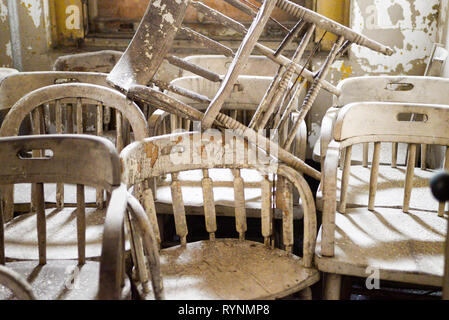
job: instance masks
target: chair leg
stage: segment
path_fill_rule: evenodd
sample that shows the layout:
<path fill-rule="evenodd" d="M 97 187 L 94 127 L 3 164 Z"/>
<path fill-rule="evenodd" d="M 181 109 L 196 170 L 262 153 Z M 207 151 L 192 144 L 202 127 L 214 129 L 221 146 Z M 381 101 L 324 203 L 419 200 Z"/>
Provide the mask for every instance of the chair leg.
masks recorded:
<path fill-rule="evenodd" d="M 298 298 L 301 300 L 312 300 L 312 291 L 310 287 L 308 287 L 298 292 Z"/>
<path fill-rule="evenodd" d="M 340 295 L 342 279 L 341 275 L 326 273 L 324 279 L 325 279 L 324 288 L 324 300 L 338 300 L 340 299 Z"/>

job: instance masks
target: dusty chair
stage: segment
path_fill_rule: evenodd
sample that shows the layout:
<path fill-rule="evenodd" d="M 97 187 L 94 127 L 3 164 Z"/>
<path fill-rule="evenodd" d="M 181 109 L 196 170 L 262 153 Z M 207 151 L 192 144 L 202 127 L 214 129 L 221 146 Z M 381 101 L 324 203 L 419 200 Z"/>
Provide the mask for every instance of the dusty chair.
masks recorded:
<path fill-rule="evenodd" d="M 108 82 L 137 101 L 148 103 L 154 107 L 178 114 L 193 120 L 200 120 L 204 129 L 208 129 L 214 124 L 241 132 L 248 132 L 252 134 L 255 130 L 267 127 L 283 128 L 294 105 L 288 102 L 294 101 L 295 95 L 299 95 L 307 82 L 311 84 L 298 117 L 279 154 L 281 160 L 316 179 L 320 180 L 320 174 L 315 170 L 288 152 L 307 113 L 321 88 L 336 93 L 336 88 L 324 79 L 333 60 L 344 52 L 353 42 L 385 54 L 391 54 L 392 50 L 331 20 L 286 0 L 274 1 L 264 1 L 257 11 L 236 1 L 228 1 L 233 5 L 255 17 L 249 29 L 241 24 L 221 13 L 197 1 L 190 1 L 191 5 L 206 17 L 246 35 L 236 53 L 222 44 L 185 28 L 181 27 L 187 4 L 175 4 L 176 0 L 167 0 L 162 7 L 156 2 L 150 4 L 132 41 L 122 57 L 108 76 Z M 237 121 L 228 121 L 233 119 L 223 118 L 220 109 L 226 101 L 245 65 L 255 48 L 279 65 L 278 73 L 273 80 L 273 85 L 260 104 L 248 129 Z M 151 82 L 161 89 L 175 92 L 197 100 L 198 95 L 157 80 L 155 75 L 164 58 L 171 63 L 214 82 L 220 82 L 219 89 L 204 113 L 189 112 L 188 106 L 171 103 L 169 108 L 164 108 L 159 101 L 154 101 L 154 89 L 143 86 Z M 178 28 L 192 39 L 220 54 L 234 57 L 224 79 L 219 75 L 167 54 Z M 299 64 L 314 30 L 318 27 L 338 35 L 338 40 L 322 67 L 316 74 Z M 300 20 L 280 44 L 276 51 L 257 42 L 270 18 L 275 5 Z M 285 57 L 282 52 L 300 33 L 304 34 L 292 60 Z M 170 12 L 174 19 L 169 23 L 161 18 Z M 160 26 L 160 30 L 149 32 L 156 26 Z M 294 89 L 288 90 L 290 83 L 294 84 Z M 285 102 L 280 106 L 277 102 Z M 305 81 L 295 81 L 301 79 Z"/>
<path fill-rule="evenodd" d="M 249 122 L 263 95 L 271 81 L 271 77 L 249 76 L 240 76 L 235 87 L 222 111 L 232 118 L 244 124 Z M 207 173 L 217 186 L 215 194 L 216 214 L 220 216 L 234 216 L 234 211 L 233 205 L 234 191 L 232 187 L 233 172 L 224 170 L 211 170 Z M 192 121 L 158 109 L 149 119 L 150 132 L 152 136 L 169 134 L 181 130 L 191 131 L 195 129 Z M 185 199 L 184 203 L 187 214 L 204 214 L 202 209 L 204 205 L 202 197 L 200 181 L 202 174 L 200 169 L 180 179 L 181 187 L 185 193 L 192 195 Z M 247 216 L 251 218 L 260 218 L 262 202 L 258 195 L 254 193 L 254 185 L 260 184 L 263 178 L 257 170 L 244 170 L 240 173 L 244 179 L 252 182 L 252 186 L 245 189 L 245 204 Z M 180 88 L 187 88 L 198 93 L 209 100 L 214 96 L 219 84 L 208 81 L 198 76 L 191 76 L 176 79 L 171 83 Z M 169 194 L 167 183 L 164 179 L 156 179 L 153 188 L 155 188 L 155 201 L 159 213 L 171 213 L 171 198 L 167 196 Z M 300 159 L 305 160 L 307 136 L 307 129 L 304 122 L 297 134 L 293 154 Z M 174 94 L 169 95 L 199 110 L 207 109 L 207 101 L 202 104 L 188 98 Z M 303 212 L 296 192 L 293 188 L 290 192 L 294 192 L 294 219 L 301 219 Z M 283 187 L 279 184 L 276 192 L 282 192 Z M 280 220 L 281 216 L 276 214 L 276 218 Z M 287 136 L 285 131 L 282 136 Z"/>
<path fill-rule="evenodd" d="M 394 102 L 415 103 L 446 104 L 447 100 L 441 95 L 435 94 L 435 92 L 445 86 L 447 82 L 445 79 L 434 77 L 440 75 L 443 63 L 447 58 L 447 50 L 434 45 L 431 56 L 424 75 L 431 75 L 432 77 L 411 76 L 373 76 L 357 77 L 346 79 L 340 82 L 338 86 L 339 95 L 334 97 L 333 105 L 327 112 L 323 118 L 320 138 L 314 147 L 313 154 L 313 159 L 323 165 L 327 146 L 331 140 L 333 123 L 337 116 L 338 109 L 349 103 L 358 102 Z M 381 153 L 381 163 L 390 162 L 389 156 L 392 156 L 391 162 L 393 166 L 398 162 L 404 164 L 406 155 L 404 145 L 400 146 L 393 144 L 391 152 L 387 149 Z M 362 145 L 354 146 L 353 155 L 354 161 L 363 163 L 364 166 L 367 166 L 373 150 L 366 144 Z M 427 147 L 423 144 L 421 155 L 421 163 L 423 170 L 426 166 L 427 158 Z M 398 155 L 403 157 L 398 160 Z M 438 89 L 433 89 L 436 85 Z"/>
<path fill-rule="evenodd" d="M 4 225 L 3 215 L 0 215 L 0 263 L 17 272 L 30 283 L 37 299 L 62 299 L 129 298 L 130 287 L 125 274 L 125 245 L 123 212 L 120 211 L 120 198 L 125 201 L 121 206 L 126 206 L 126 190 L 120 183 L 120 164 L 118 155 L 112 143 L 103 138 L 73 135 L 35 136 L 0 138 L 0 180 L 0 184 L 33 183 L 37 185 L 35 194 L 36 212 L 32 213 L 26 224 L 20 215 Z M 69 183 L 77 185 L 77 209 L 59 211 L 45 208 L 44 190 L 46 183 Z M 111 199 L 105 220 L 96 221 L 98 226 L 92 230 L 85 228 L 93 213 L 84 207 L 85 185 L 107 190 Z M 103 238 L 98 255 L 101 261 L 88 259 L 91 253 L 92 241 L 102 234 Z M 30 158 L 22 157 L 23 151 L 46 150 L 45 154 Z M 46 222 L 56 215 L 64 216 L 62 223 L 54 228 Z M 1 298 L 8 298 L 9 292 L 1 289 L 0 294 Z M 12 235 L 17 241 L 8 242 Z M 72 220 L 77 223 L 67 223 Z"/>
<path fill-rule="evenodd" d="M 333 139 L 328 147 L 323 172 L 323 223 L 318 235 L 315 262 L 319 270 L 326 273 L 326 281 L 325 294 L 327 298 L 338 298 L 342 275 L 361 277 L 373 276 L 385 280 L 441 287 L 443 274 L 444 248 L 447 220 L 444 216 L 445 203 L 439 203 L 431 196 L 428 180 L 432 175 L 432 171 L 415 168 L 415 153 L 418 144 L 443 145 L 448 151 L 449 137 L 446 129 L 449 118 L 449 107 L 444 105 L 416 105 L 395 103 L 365 103 L 349 104 L 340 110 L 334 126 Z M 383 168 L 379 164 L 381 143 L 409 143 L 407 167 L 393 169 L 388 165 Z M 364 168 L 364 181 L 360 183 L 360 175 L 351 164 L 351 149 L 354 144 L 374 142 L 375 148 L 371 169 Z M 341 182 L 337 177 L 340 150 L 345 153 L 345 164 Z M 417 115 L 416 121 L 410 122 L 410 118 L 401 118 L 412 114 Z M 445 167 L 449 168 L 449 153 L 447 150 Z M 358 203 L 358 206 L 350 206 L 345 203 Z M 391 172 L 385 173 L 388 168 Z"/>
<path fill-rule="evenodd" d="M 32 300 L 36 299 L 30 284 L 19 274 L 13 270 L 9 269 L 4 266 L 0 265 L 0 290 L 8 291 L 4 289 L 9 289 L 13 297 L 22 300 Z"/>
<path fill-rule="evenodd" d="M 33 134 L 45 134 L 49 132 L 55 132 L 59 134 L 68 133 L 89 134 L 107 137 L 114 142 L 119 151 L 133 139 L 140 140 L 148 136 L 148 126 L 144 116 L 137 106 L 118 91 L 106 87 L 89 84 L 74 83 L 70 84 L 62 84 L 44 87 L 31 92 L 20 99 L 9 111 L 0 129 L 0 136 L 4 137 L 17 135 L 21 124 L 27 116 L 31 114 Z M 11 191 L 5 192 L 5 220 L 11 219 L 15 210 L 19 211 L 28 210 L 28 204 L 33 201 L 27 196 L 30 194 L 29 185 L 21 184 L 15 187 L 15 200 Z M 75 186 L 58 184 L 49 186 L 45 196 L 46 203 L 61 208 L 75 204 Z M 116 122 L 120 124 L 115 131 L 104 131 L 103 114 L 104 106 L 116 111 Z M 96 205 L 100 210 L 104 203 L 104 194 L 102 190 L 87 189 L 85 201 L 89 206 Z M 85 119 L 85 112 L 93 114 L 94 123 L 86 124 Z M 25 204 L 25 208 L 14 208 L 14 203 Z M 50 117 L 50 109 L 55 118 Z M 94 110 L 90 107 L 94 105 Z"/>
<path fill-rule="evenodd" d="M 160 273 L 162 278 L 165 298 L 170 299 L 247 299 L 278 298 L 286 296 L 304 289 L 318 281 L 319 276 L 316 270 L 312 268 L 312 259 L 316 233 L 316 221 L 314 200 L 306 181 L 297 171 L 284 165 L 277 166 L 276 160 L 251 165 L 250 156 L 230 161 L 224 161 L 226 156 L 231 156 L 236 150 L 232 144 L 224 143 L 218 136 L 213 139 L 203 137 L 197 131 L 150 138 L 130 145 L 122 151 L 121 158 L 124 168 L 122 179 L 129 188 L 133 187 L 134 196 L 143 204 L 150 227 L 143 225 L 137 220 L 132 221 L 131 225 L 138 225 L 143 230 L 153 230 L 156 239 L 160 240 L 156 216 L 158 212 L 153 201 L 152 192 L 147 185 L 148 180 L 164 175 L 171 175 L 169 187 L 173 205 L 171 210 L 176 226 L 176 232 L 180 239 L 180 245 L 160 250 Z M 260 188 L 259 195 L 262 200 L 261 233 L 262 243 L 245 240 L 246 226 L 246 217 L 243 174 L 236 177 L 230 182 L 235 194 L 234 213 L 238 239 L 220 239 L 217 225 L 213 186 L 216 182 L 211 179 L 207 172 L 215 169 L 242 171 L 246 169 L 253 169 L 259 171 L 264 180 L 255 188 Z M 303 203 L 304 213 L 303 259 L 291 253 L 294 242 L 293 233 L 293 205 L 292 194 L 287 193 L 277 199 L 283 221 L 283 250 L 271 248 L 273 232 L 272 221 L 272 202 L 273 174 L 283 177 L 297 189 Z M 181 189 L 180 180 L 192 170 L 202 170 L 203 176 L 200 182 L 204 201 L 204 212 L 206 229 L 209 235 L 209 240 L 190 243 L 188 239 L 189 231 L 186 222 L 185 200 L 192 195 Z M 136 246 L 137 265 L 138 270 L 136 279 L 141 297 L 147 299 L 153 299 L 151 289 L 146 284 L 148 277 L 142 251 Z M 236 140 L 246 152 L 255 152 L 241 139 Z M 142 239 L 134 233 L 134 243 L 142 243 Z"/>

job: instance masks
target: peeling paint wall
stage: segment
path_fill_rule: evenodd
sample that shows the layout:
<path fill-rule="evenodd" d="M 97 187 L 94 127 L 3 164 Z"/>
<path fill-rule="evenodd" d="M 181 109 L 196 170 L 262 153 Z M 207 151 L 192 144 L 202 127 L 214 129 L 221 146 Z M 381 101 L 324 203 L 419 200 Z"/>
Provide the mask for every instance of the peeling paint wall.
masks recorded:
<path fill-rule="evenodd" d="M 7 0 L 0 0 L 0 67 L 13 67 L 12 50 L 10 34 L 9 20 L 9 16 L 7 4 Z"/>
<path fill-rule="evenodd" d="M 399 74 L 422 75 L 433 44 L 438 39 L 438 19 L 440 0 L 353 0 L 351 8 L 351 25 L 353 29 L 365 35 L 393 48 L 395 53 L 390 57 L 372 52 L 368 49 L 356 46 L 351 49 L 350 54 L 353 70 L 360 74 Z"/>

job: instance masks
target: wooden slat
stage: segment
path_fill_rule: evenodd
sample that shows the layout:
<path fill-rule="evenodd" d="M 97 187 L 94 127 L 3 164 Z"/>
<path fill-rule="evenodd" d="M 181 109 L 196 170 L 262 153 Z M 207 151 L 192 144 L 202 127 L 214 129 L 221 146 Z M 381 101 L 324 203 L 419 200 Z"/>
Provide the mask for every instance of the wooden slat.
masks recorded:
<path fill-rule="evenodd" d="M 367 143 L 363 143 L 363 158 L 362 163 L 363 161 L 363 167 L 367 168 L 368 166 L 369 147 L 369 144 Z"/>
<path fill-rule="evenodd" d="M 230 48 L 212 39 L 205 36 L 204 35 L 186 27 L 180 27 L 179 33 L 188 38 L 198 43 L 202 47 L 212 50 L 218 54 L 224 55 L 228 57 L 234 57 L 234 52 Z"/>
<path fill-rule="evenodd" d="M 340 207 L 339 211 L 342 213 L 346 213 L 347 192 L 349 183 L 350 172 L 351 168 L 352 148 L 352 146 L 350 146 L 346 148 L 345 154 L 345 158 L 343 170 L 341 186 L 340 201 Z"/>
<path fill-rule="evenodd" d="M 411 144 L 410 143 L 409 148 L 407 163 L 407 169 L 405 185 L 404 193 L 403 210 L 404 213 L 408 213 L 413 185 L 414 172 L 416 160 L 416 155 L 417 145 L 415 144 Z"/>
<path fill-rule="evenodd" d="M 59 99 L 55 101 L 55 117 L 56 133 L 59 134 L 63 134 L 63 126 L 62 109 L 61 102 Z M 57 208 L 62 209 L 64 206 L 64 184 L 62 183 L 57 183 L 56 190 L 56 204 Z"/>
<path fill-rule="evenodd" d="M 105 125 L 109 125 L 111 121 L 111 108 L 107 106 L 105 106 L 104 109 L 104 121 Z"/>
<path fill-rule="evenodd" d="M 238 169 L 233 170 L 234 178 L 234 201 L 235 209 L 236 229 L 239 234 L 239 239 L 244 241 L 247 228 L 246 213 L 245 204 L 244 187 L 244 183 L 243 179 L 240 174 L 240 170 Z"/>
<path fill-rule="evenodd" d="M 74 110 L 73 106 L 70 102 L 70 104 L 67 104 L 66 113 L 66 123 L 67 133 L 75 133 L 74 130 L 73 112 Z"/>
<path fill-rule="evenodd" d="M 97 105 L 96 122 L 96 132 L 97 136 L 103 136 L 104 114 L 103 108 L 104 108 L 102 103 L 101 102 Z M 97 188 L 96 193 L 96 204 L 98 209 L 103 209 L 104 199 L 104 190 L 102 189 Z"/>
<path fill-rule="evenodd" d="M 292 185 L 288 180 L 283 177 L 278 176 L 278 179 L 276 183 L 276 207 L 282 211 L 282 219 L 283 241 L 284 249 L 288 252 L 292 252 L 292 248 L 294 243 L 293 220 L 293 200 Z"/>
<path fill-rule="evenodd" d="M 37 234 L 38 240 L 39 260 L 39 264 L 42 265 L 46 264 L 46 219 L 45 212 L 44 191 L 44 187 L 43 183 L 37 183 L 35 189 L 35 197 L 34 201 L 36 210 L 37 220 Z"/>
<path fill-rule="evenodd" d="M 117 110 L 116 111 L 116 147 L 118 152 L 120 153 L 124 147 L 123 136 L 122 116 L 121 112 Z"/>
<path fill-rule="evenodd" d="M 33 134 L 36 135 L 40 135 L 41 133 L 41 110 L 40 108 L 36 108 L 31 112 L 32 120 L 32 126 Z M 31 204 L 30 202 L 31 211 L 36 211 L 35 196 L 34 196 L 36 192 L 36 184 L 32 184 L 31 189 Z M 32 152 L 32 156 L 35 157 L 41 157 L 42 155 L 40 150 L 33 150 Z"/>
<path fill-rule="evenodd" d="M 375 200 L 377 189 L 378 182 L 379 166 L 380 159 L 381 143 L 379 142 L 375 142 L 374 145 L 374 150 L 373 155 L 371 172 L 370 179 L 369 196 L 369 200 L 368 209 L 373 212 L 375 204 Z"/>
<path fill-rule="evenodd" d="M 425 144 L 421 144 L 421 169 L 424 170 L 426 169 L 427 155 L 427 145 Z"/>
<path fill-rule="evenodd" d="M 215 240 L 215 233 L 217 229 L 216 214 L 214 201 L 213 186 L 213 182 L 208 173 L 208 169 L 203 169 L 203 178 L 201 182 L 202 187 L 204 210 L 206 228 L 210 236 L 210 240 Z"/>
<path fill-rule="evenodd" d="M 264 177 L 261 183 L 261 223 L 262 235 L 264 238 L 264 243 L 268 248 L 271 244 L 271 238 L 273 231 L 273 227 L 272 223 L 273 219 L 272 203 L 271 202 L 272 194 L 271 185 L 268 176 L 264 176 Z"/>
<path fill-rule="evenodd" d="M 78 259 L 79 265 L 85 264 L 85 257 L 86 235 L 86 225 L 85 202 L 85 190 L 84 185 L 79 185 L 78 183 L 77 188 L 77 196 L 76 194 L 77 200 L 77 229 L 78 251 Z"/>
<path fill-rule="evenodd" d="M 82 100 L 81 98 L 77 98 L 76 113 L 76 114 L 77 134 L 83 134 L 83 115 L 82 104 Z"/>
<path fill-rule="evenodd" d="M 280 55 L 292 42 L 299 34 L 303 27 L 304 27 L 305 23 L 301 18 L 297 23 L 283 40 L 277 49 L 274 54 L 276 57 Z"/>
<path fill-rule="evenodd" d="M 205 129 L 210 128 L 214 122 L 224 103 L 228 97 L 242 69 L 246 64 L 265 26 L 268 21 L 275 4 L 274 1 L 266 1 L 261 6 L 257 15 L 254 19 L 237 52 L 217 93 L 204 114 L 201 125 Z"/>
<path fill-rule="evenodd" d="M 137 269 L 138 276 L 141 283 L 145 291 L 148 291 L 148 282 L 149 278 L 148 271 L 146 267 L 144 255 L 143 244 L 141 239 L 137 231 L 138 226 L 135 225 L 134 221 L 131 220 L 127 212 L 125 220 L 126 225 L 129 232 L 129 237 L 131 248 L 131 252 L 135 268 Z"/>
<path fill-rule="evenodd" d="M 174 133 L 178 128 L 178 117 L 176 115 L 172 114 L 170 114 L 170 121 L 171 133 Z"/>
<path fill-rule="evenodd" d="M 398 143 L 392 143 L 392 161 L 391 166 L 392 168 L 396 168 L 397 166 L 398 147 Z"/>
<path fill-rule="evenodd" d="M 161 237 L 159 228 L 158 227 L 158 221 L 157 216 L 152 189 L 148 188 L 144 188 L 144 190 L 142 190 L 142 198 L 143 206 L 145 210 L 146 214 L 150 221 L 153 227 L 153 231 L 157 241 L 158 241 L 159 246 L 161 242 Z"/>
<path fill-rule="evenodd" d="M 164 58 L 169 62 L 169 63 L 190 72 L 200 76 L 204 78 L 213 82 L 220 82 L 221 78 L 219 74 L 215 73 L 196 65 L 176 56 L 169 55 Z"/>
<path fill-rule="evenodd" d="M 439 203 L 438 212 L 438 216 L 440 217 L 444 217 L 444 214 L 446 206 L 446 202 L 441 202 Z M 444 167 L 446 171 L 449 171 L 449 148 L 447 147 L 446 146 L 445 158 Z M 448 257 L 449 257 L 449 256 L 445 256 Z M 449 230 L 448 231 L 449 233 Z"/>
<path fill-rule="evenodd" d="M 186 220 L 185 208 L 182 196 L 182 193 L 180 181 L 178 179 L 178 173 L 172 173 L 171 196 L 172 194 L 173 210 L 176 230 L 176 234 L 180 237 L 182 247 L 186 245 L 186 239 L 188 231 Z"/>

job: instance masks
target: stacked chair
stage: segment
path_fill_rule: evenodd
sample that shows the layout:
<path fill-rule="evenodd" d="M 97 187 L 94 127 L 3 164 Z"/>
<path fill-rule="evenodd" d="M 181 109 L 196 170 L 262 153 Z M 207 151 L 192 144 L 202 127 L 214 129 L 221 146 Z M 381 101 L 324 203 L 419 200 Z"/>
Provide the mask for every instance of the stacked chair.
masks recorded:
<path fill-rule="evenodd" d="M 441 287 L 444 267 L 444 244 L 447 231 L 447 216 L 445 216 L 445 202 L 438 203 L 430 194 L 429 182 L 434 170 L 415 168 L 417 144 L 446 146 L 445 169 L 449 166 L 447 121 L 449 116 L 449 109 L 447 105 L 430 105 L 399 103 L 359 102 L 344 106 L 339 112 L 334 124 L 332 139 L 327 148 L 324 164 L 321 196 L 322 196 L 323 223 L 318 235 L 315 260 L 318 269 L 326 273 L 325 288 L 325 297 L 332 299 L 339 299 L 342 275 L 366 278 L 373 275 L 376 279 L 435 287 Z M 405 166 L 398 166 L 391 168 L 390 164 L 383 165 L 379 162 L 383 143 L 403 143 L 408 145 L 408 154 Z M 374 142 L 374 150 L 370 168 L 365 168 L 352 162 L 351 157 L 353 145 Z M 337 174 L 341 154 L 345 155 L 341 175 Z M 413 114 L 414 120 L 409 120 Z"/>
<path fill-rule="evenodd" d="M 0 182 L 1 186 L 13 184 L 31 183 L 35 185 L 34 199 L 35 209 L 31 218 L 19 216 L 4 225 L 4 201 L 1 202 L 2 214 L 0 224 L 0 264 L 5 265 L 0 268 L 0 280 L 9 290 L 2 287 L 0 294 L 3 299 L 13 298 L 62 299 L 126 299 L 131 297 L 130 284 L 125 272 L 125 263 L 127 255 L 125 251 L 125 221 L 123 213 L 120 209 L 127 206 L 126 190 L 120 181 L 121 170 L 118 154 L 111 142 L 103 138 L 78 135 L 32 135 L 34 136 L 0 138 L 1 159 Z M 68 183 L 76 185 L 77 208 L 65 216 L 59 209 L 46 208 L 44 195 L 47 183 Z M 95 222 L 97 229 L 89 231 L 86 227 L 92 219 L 92 214 L 85 207 L 85 186 L 104 189 L 108 192 L 109 205 L 104 219 Z M 92 231 L 103 236 L 99 250 L 93 250 L 91 241 Z M 62 215 L 61 225 L 47 224 L 47 220 Z M 76 221 L 75 228 L 64 227 L 72 221 Z"/>
<path fill-rule="evenodd" d="M 0 257 L 8 269 L 0 269 L 0 279 L 20 298 L 76 298 L 82 295 L 76 288 L 60 291 L 43 285 L 44 268 L 60 271 L 79 263 L 80 280 L 92 285 L 82 298 L 130 298 L 128 287 L 135 287 L 133 299 L 248 299 L 283 298 L 295 293 L 310 298 L 310 287 L 320 280 L 320 272 L 324 272 L 325 298 L 339 299 L 342 275 L 367 277 L 369 269 L 384 280 L 436 287 L 442 287 L 444 268 L 444 245 L 447 227 L 444 202 L 437 202 L 431 196 L 428 181 L 434 172 L 424 167 L 415 169 L 417 145 L 449 147 L 447 129 L 449 110 L 444 99 L 424 88 L 431 86 L 444 93 L 447 81 L 443 79 L 410 77 L 374 77 L 344 81 L 337 88 L 325 80 L 332 64 L 354 43 L 387 55 L 393 50 L 288 0 L 265 0 L 257 7 L 233 0 L 225 1 L 254 18 L 249 28 L 199 1 L 151 1 L 134 37 L 124 54 L 109 53 L 115 60 L 100 73 L 69 71 L 62 58 L 53 73 L 16 74 L 3 79 L 0 87 L 10 87 L 25 77 L 36 77 L 33 85 L 8 97 L 0 96 L 0 108 L 9 110 L 0 130 L 1 163 L 2 211 L 6 222 L 1 239 L 5 254 Z M 305 163 L 305 118 L 322 88 L 336 95 L 336 108 L 329 111 L 324 122 L 319 156 L 322 166 L 322 173 Z M 243 40 L 236 52 L 222 43 L 184 26 L 183 21 L 187 7 L 194 8 L 208 19 L 241 33 Z M 275 6 L 297 18 L 298 22 L 273 51 L 259 41 Z M 197 57 L 182 59 L 169 53 L 177 32 L 227 60 L 215 69 Z M 317 73 L 306 68 L 318 50 L 321 43 L 310 43 L 317 28 L 338 37 Z M 29 184 L 20 195 L 31 194 L 29 214 L 14 216 L 13 184 Z M 257 52 L 270 60 L 269 75 L 247 75 L 245 68 Z M 162 214 L 172 220 L 178 243 L 167 248 L 163 245 Z M 186 215 L 204 215 L 205 239 L 196 241 Z M 157 76 L 163 62 L 184 70 L 183 77 L 167 82 Z M 322 212 L 322 225 L 318 232 L 315 202 L 306 177 L 320 181 L 317 206 Z M 92 224 L 95 247 L 89 242 L 88 199 L 91 195 L 95 200 L 92 210 L 100 210 Z M 260 219 L 260 242 L 248 240 L 248 218 Z M 232 237 L 221 231 L 219 215 L 232 216 L 236 222 Z M 76 216 L 76 227 L 62 228 L 61 220 L 46 234 L 45 221 L 72 219 Z M 21 240 L 23 228 L 36 223 L 36 241 Z M 28 116 L 30 120 L 30 137 L 14 137 Z M 76 246 L 62 241 L 60 235 L 76 229 Z M 76 213 L 46 212 L 45 205 L 64 211 L 70 207 L 69 203 L 76 204 Z M 54 199 L 43 187 L 43 183 L 54 184 Z M 293 55 L 289 59 L 284 51 L 297 42 Z M 360 145 L 362 157 L 353 159 L 355 145 Z M 36 279 L 29 270 L 37 267 L 43 269 Z M 371 163 L 366 146 L 374 143 Z M 387 157 L 382 157 L 382 146 L 388 146 Z M 449 155 L 446 150 L 445 168 L 449 169 Z M 86 135 L 106 136 L 111 141 Z M 106 109 L 111 116 L 105 126 Z M 103 189 L 109 194 L 105 204 Z M 55 245 L 46 249 L 46 241 Z M 225 139 L 230 132 L 233 141 Z M 360 97 L 362 91 L 371 94 Z"/>

